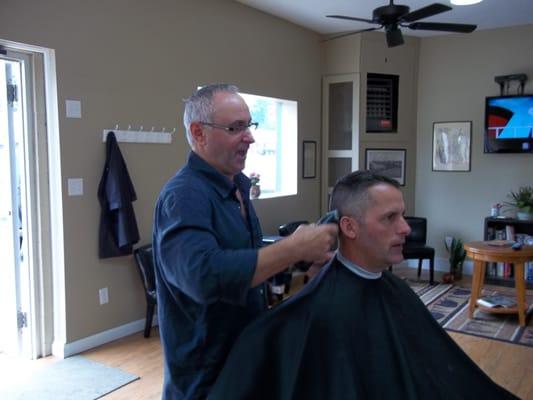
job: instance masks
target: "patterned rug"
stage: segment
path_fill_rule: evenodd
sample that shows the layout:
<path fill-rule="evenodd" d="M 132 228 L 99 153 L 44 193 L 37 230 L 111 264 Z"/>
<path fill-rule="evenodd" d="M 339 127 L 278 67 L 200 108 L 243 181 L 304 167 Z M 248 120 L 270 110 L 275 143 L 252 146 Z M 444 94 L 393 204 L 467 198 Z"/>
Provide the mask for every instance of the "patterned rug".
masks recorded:
<path fill-rule="evenodd" d="M 533 295 L 527 295 L 527 301 L 529 305 L 526 327 L 520 328 L 517 314 L 489 314 L 476 309 L 472 320 L 468 315 L 468 303 L 471 293 L 469 288 L 464 288 L 450 284 L 440 284 L 433 286 L 428 285 L 427 282 L 413 282 L 408 280 L 407 282 L 418 295 L 438 322 L 447 330 L 528 346 L 533 346 L 533 319 L 531 315 L 533 308 Z M 514 297 L 514 289 L 501 287 L 497 290 L 489 289 L 484 289 L 482 295 L 491 295 L 497 293 Z"/>

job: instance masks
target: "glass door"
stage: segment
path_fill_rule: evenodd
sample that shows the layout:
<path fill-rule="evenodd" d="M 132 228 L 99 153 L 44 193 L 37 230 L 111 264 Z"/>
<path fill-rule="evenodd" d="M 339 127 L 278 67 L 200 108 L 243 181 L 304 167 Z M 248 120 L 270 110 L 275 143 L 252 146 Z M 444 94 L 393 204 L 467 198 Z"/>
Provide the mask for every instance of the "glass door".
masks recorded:
<path fill-rule="evenodd" d="M 323 214 L 328 210 L 331 191 L 337 179 L 351 172 L 359 169 L 359 74 L 348 74 L 323 77 L 323 117 L 322 138 L 324 159 L 322 163 L 322 187 L 321 210 Z"/>

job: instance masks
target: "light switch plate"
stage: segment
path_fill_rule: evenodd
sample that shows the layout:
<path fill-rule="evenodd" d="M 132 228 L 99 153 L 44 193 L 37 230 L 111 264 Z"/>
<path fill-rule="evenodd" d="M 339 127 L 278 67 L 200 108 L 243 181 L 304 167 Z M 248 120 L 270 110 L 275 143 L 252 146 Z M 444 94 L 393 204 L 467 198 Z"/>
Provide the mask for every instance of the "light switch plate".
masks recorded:
<path fill-rule="evenodd" d="M 66 100 L 66 117 L 69 118 L 81 118 L 81 101 L 75 100 Z"/>
<path fill-rule="evenodd" d="M 68 195 L 71 196 L 82 196 L 83 194 L 83 179 L 81 178 L 69 178 L 68 181 Z"/>

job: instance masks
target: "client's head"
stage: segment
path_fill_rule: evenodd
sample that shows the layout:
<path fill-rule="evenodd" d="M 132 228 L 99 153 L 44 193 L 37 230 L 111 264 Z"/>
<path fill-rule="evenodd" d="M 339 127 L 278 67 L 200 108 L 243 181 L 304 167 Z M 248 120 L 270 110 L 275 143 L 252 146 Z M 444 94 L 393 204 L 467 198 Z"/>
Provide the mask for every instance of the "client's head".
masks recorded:
<path fill-rule="evenodd" d="M 358 265 L 368 270 L 376 272 L 384 269 L 403 260 L 402 250 L 405 238 L 411 230 L 403 217 L 405 206 L 398 182 L 390 178 L 367 171 L 356 171 L 345 176 L 338 180 L 332 192 L 330 208 L 338 210 L 340 215 L 339 228 L 339 251 L 347 258 Z"/>

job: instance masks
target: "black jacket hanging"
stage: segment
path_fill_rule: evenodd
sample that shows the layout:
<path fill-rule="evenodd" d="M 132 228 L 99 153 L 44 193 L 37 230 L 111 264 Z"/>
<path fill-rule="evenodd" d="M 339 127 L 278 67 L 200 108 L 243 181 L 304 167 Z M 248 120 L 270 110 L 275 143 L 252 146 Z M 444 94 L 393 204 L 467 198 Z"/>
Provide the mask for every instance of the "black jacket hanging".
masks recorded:
<path fill-rule="evenodd" d="M 132 203 L 137 197 L 125 163 L 113 132 L 109 132 L 106 141 L 106 159 L 103 174 L 98 187 L 98 197 L 101 208 L 99 235 L 99 258 L 105 258 L 116 257 L 131 254 L 133 245 L 139 241 L 139 233 Z"/>

